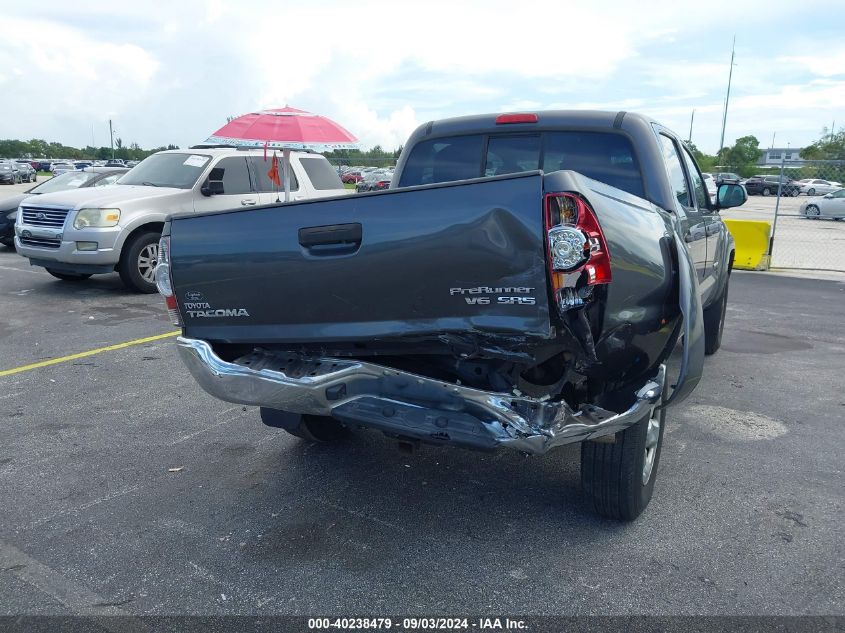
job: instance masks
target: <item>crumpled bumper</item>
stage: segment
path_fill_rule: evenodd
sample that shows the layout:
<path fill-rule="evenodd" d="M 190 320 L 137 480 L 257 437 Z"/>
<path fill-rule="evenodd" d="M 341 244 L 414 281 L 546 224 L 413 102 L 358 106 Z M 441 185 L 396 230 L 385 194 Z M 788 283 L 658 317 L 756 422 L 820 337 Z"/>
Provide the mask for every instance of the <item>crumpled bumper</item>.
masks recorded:
<path fill-rule="evenodd" d="M 206 341 L 179 337 L 177 343 L 181 357 L 193 376 L 208 393 L 228 402 L 273 408 L 293 413 L 331 416 L 349 424 L 366 426 L 399 436 L 437 443 L 447 443 L 488 450 L 501 446 L 530 453 L 541 454 L 554 447 L 613 434 L 641 420 L 654 405 L 659 404 L 664 383 L 665 367 L 636 392 L 634 403 L 626 410 L 619 413 L 588 405 L 575 410 L 566 403 L 471 388 L 353 359 L 310 358 L 267 351 L 256 351 L 233 362 L 221 360 Z"/>

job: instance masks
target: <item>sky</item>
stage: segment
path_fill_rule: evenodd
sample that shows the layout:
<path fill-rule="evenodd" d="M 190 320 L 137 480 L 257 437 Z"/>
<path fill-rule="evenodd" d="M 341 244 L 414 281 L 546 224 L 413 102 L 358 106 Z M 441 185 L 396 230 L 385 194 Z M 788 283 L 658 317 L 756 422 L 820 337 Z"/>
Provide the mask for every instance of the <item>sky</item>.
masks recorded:
<path fill-rule="evenodd" d="M 716 0 L 547 2 L 371 1 L 146 0 L 142 2 L 40 0 L 36 3 L 5 2 L 0 27 L 0 138 L 40 138 L 73 146 L 108 145 L 108 119 L 124 142 L 153 147 L 173 143 L 182 147 L 201 142 L 226 122 L 226 117 L 287 105 L 328 116 L 355 134 L 365 149 L 377 144 L 389 150 L 400 146 L 417 126 L 433 119 L 479 113 L 589 108 L 643 112 L 687 138 L 693 109 L 692 142 L 710 154 L 718 149 L 733 37 L 737 46 L 724 144 L 753 133 L 764 146 L 799 147 L 818 139 L 826 126 L 845 127 L 845 6 L 842 1 Z"/>

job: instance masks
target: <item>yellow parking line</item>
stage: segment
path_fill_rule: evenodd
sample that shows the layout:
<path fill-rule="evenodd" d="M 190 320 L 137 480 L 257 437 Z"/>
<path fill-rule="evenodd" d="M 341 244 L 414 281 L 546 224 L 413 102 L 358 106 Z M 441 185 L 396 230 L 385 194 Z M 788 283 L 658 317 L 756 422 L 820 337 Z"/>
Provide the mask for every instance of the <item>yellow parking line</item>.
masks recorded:
<path fill-rule="evenodd" d="M 181 331 L 173 331 L 167 333 L 133 340 L 117 344 L 90 350 L 66 356 L 51 359 L 30 364 L 0 371 L 0 377 L 14 374 L 43 367 L 57 364 L 90 356 L 104 352 L 127 348 L 128 347 L 175 336 L 181 334 Z"/>

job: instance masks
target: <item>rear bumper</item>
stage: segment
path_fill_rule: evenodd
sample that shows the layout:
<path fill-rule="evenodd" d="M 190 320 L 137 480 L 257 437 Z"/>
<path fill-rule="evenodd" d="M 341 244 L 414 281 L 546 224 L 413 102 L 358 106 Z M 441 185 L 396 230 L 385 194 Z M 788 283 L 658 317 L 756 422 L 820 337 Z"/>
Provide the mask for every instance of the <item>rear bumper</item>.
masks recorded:
<path fill-rule="evenodd" d="M 490 450 L 501 446 L 530 453 L 541 454 L 554 447 L 612 434 L 641 420 L 652 406 L 660 402 L 665 373 L 664 368 L 636 392 L 633 405 L 619 413 L 588 405 L 576 410 L 564 402 L 542 401 L 538 399 L 465 387 L 357 360 L 326 358 L 305 358 L 258 352 L 229 363 L 217 356 L 206 341 L 179 337 L 177 343 L 181 357 L 193 376 L 208 393 L 228 402 L 271 408 L 294 413 L 330 416 L 345 422 L 374 428 L 400 436 L 436 443 L 448 443 L 473 448 Z"/>

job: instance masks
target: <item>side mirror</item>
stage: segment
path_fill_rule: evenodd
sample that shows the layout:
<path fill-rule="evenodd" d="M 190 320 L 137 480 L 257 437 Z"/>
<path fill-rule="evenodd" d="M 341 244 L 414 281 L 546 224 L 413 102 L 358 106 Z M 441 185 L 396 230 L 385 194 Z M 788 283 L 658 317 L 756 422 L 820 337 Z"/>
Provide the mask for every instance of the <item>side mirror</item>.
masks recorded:
<path fill-rule="evenodd" d="M 215 168 L 212 169 L 207 180 L 205 182 L 200 188 L 200 192 L 205 196 L 221 195 L 225 193 L 223 182 L 224 168 Z"/>
<path fill-rule="evenodd" d="M 747 199 L 747 192 L 743 186 L 736 184 L 722 183 L 718 188 L 716 199 L 716 208 L 721 209 L 735 207 L 743 205 Z"/>

